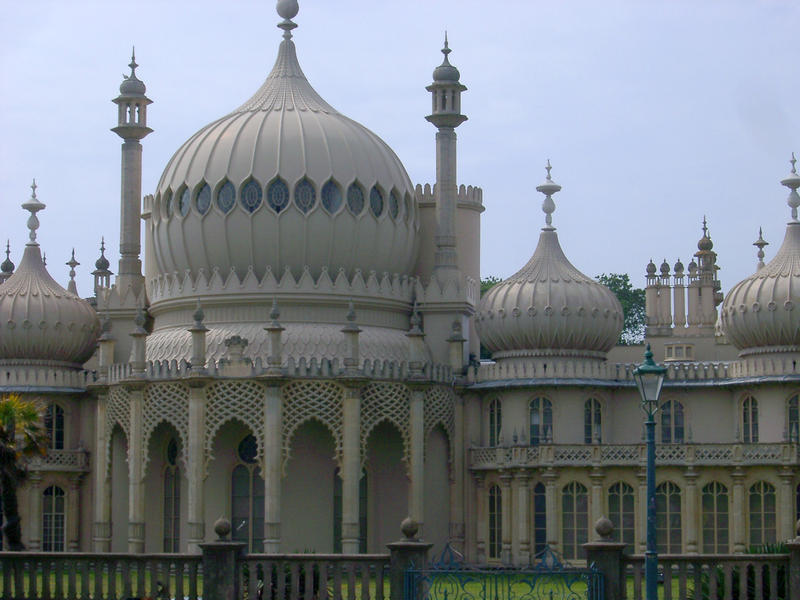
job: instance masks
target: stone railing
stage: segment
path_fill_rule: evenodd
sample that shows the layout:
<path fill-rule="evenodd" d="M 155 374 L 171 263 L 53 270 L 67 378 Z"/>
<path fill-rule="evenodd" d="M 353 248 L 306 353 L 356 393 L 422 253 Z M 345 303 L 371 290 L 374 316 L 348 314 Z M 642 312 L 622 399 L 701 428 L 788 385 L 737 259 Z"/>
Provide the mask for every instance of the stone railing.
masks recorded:
<path fill-rule="evenodd" d="M 470 448 L 469 453 L 469 467 L 474 470 L 488 470 L 504 468 L 541 467 L 629 466 L 644 465 L 646 460 L 646 444 L 595 444 L 589 445 L 545 444 L 537 446 L 489 447 Z M 761 444 L 660 444 L 656 446 L 656 463 L 663 466 L 748 465 L 781 465 L 798 463 L 800 447 L 795 443 Z"/>
<path fill-rule="evenodd" d="M 61 450 L 49 449 L 44 456 L 36 456 L 29 459 L 28 464 L 28 469 L 32 471 L 84 472 L 89 472 L 89 455 L 88 451 L 82 449 L 72 450 Z"/>
<path fill-rule="evenodd" d="M 84 389 L 96 379 L 94 371 L 89 371 L 58 366 L 30 365 L 4 365 L 0 370 L 0 391 L 26 391 L 44 388 L 69 388 L 77 390 Z"/>

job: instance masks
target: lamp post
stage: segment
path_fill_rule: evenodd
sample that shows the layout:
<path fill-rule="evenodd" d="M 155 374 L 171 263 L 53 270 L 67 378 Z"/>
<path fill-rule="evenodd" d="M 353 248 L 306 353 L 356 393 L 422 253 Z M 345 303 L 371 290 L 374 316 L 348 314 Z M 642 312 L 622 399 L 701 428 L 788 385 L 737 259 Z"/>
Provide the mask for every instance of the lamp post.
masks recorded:
<path fill-rule="evenodd" d="M 656 364 L 653 360 L 653 356 L 649 343 L 646 348 L 644 362 L 635 369 L 634 376 L 641 398 L 642 408 L 646 416 L 647 465 L 646 470 L 647 496 L 647 543 L 645 561 L 646 600 L 657 600 L 657 559 L 656 526 L 655 473 L 655 415 L 658 409 L 658 403 L 664 379 L 667 369 Z"/>

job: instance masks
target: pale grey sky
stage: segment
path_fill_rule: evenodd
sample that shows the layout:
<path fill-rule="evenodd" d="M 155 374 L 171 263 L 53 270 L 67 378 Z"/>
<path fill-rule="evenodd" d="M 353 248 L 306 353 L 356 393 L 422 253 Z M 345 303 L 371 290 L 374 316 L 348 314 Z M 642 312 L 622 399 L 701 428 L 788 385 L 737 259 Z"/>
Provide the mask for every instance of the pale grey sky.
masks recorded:
<path fill-rule="evenodd" d="M 794 0 L 734 1 L 645 1 L 301 0 L 294 37 L 303 70 L 319 93 L 337 109 L 375 131 L 397 152 L 415 183 L 434 181 L 434 128 L 424 120 L 431 104 L 425 88 L 439 62 L 444 28 L 448 29 L 454 62 L 468 87 L 461 106 L 470 119 L 459 128 L 459 182 L 483 187 L 482 273 L 506 277 L 522 266 L 533 252 L 543 219 L 535 186 L 543 180 L 545 159 L 552 159 L 554 179 L 563 185 L 554 217 L 566 255 L 584 273 L 627 272 L 640 287 L 648 258 L 689 261 L 696 248 L 702 217 L 707 214 L 725 291 L 754 270 L 758 226 L 764 227 L 768 261 L 780 245 L 789 212 L 779 180 L 789 172 L 790 151 L 800 151 L 800 80 L 797 63 L 800 4 Z M 196 130 L 240 105 L 258 88 L 273 64 L 281 34 L 273 1 L 10 2 L 5 0 L 0 28 L 0 236 L 11 239 L 13 260 L 18 263 L 26 237 L 25 214 L 18 206 L 28 197 L 31 177 L 37 177 L 40 199 L 47 204 L 39 234 L 51 274 L 66 285 L 70 248 L 77 248 L 79 292 L 87 296 L 101 234 L 105 236 L 114 272 L 118 257 L 120 140 L 109 130 L 116 122 L 115 98 L 133 43 L 152 105 L 147 116 L 154 133 L 144 140 L 144 193 L 151 193 L 172 153 Z"/>

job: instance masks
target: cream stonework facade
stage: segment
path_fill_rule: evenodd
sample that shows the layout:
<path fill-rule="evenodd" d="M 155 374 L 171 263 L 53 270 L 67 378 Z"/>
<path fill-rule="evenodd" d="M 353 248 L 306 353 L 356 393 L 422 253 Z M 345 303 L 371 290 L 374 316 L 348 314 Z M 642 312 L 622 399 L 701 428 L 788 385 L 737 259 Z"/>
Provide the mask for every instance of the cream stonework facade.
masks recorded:
<path fill-rule="evenodd" d="M 201 129 L 176 150 L 152 195 L 142 196 L 141 173 L 149 100 L 134 59 L 119 91 L 116 132 L 122 140 L 120 247 L 116 277 L 102 247 L 92 299 L 80 300 L 72 278 L 66 290 L 52 280 L 43 263 L 36 234 L 42 204 L 35 191 L 28 202 L 30 239 L 17 270 L 7 254 L 0 278 L 0 393 L 18 393 L 46 405 L 52 449 L 29 465 L 30 477 L 19 495 L 27 548 L 60 551 L 197 552 L 221 514 L 232 519 L 234 539 L 247 542 L 251 552 L 382 552 L 407 514 L 421 524 L 422 537 L 442 548 L 448 541 L 471 561 L 526 564 L 548 544 L 569 560 L 580 558 L 597 518 L 609 516 L 619 537 L 638 552 L 645 549 L 645 460 L 642 411 L 632 372 L 643 356 L 643 346 L 617 346 L 624 315 L 615 295 L 570 264 L 553 225 L 559 187 L 549 172 L 537 190 L 543 194 L 544 227 L 529 263 L 480 298 L 480 218 L 484 208 L 481 188 L 459 184 L 456 129 L 462 122 L 460 73 L 450 64 L 447 40 L 430 86 L 436 153 L 436 183 L 414 186 L 398 157 L 378 136 L 328 105 L 303 76 L 293 38 L 297 1 L 279 1 L 282 36 L 274 68 L 260 89 L 238 109 Z M 646 266 L 647 341 L 668 369 L 657 426 L 659 543 L 668 552 L 742 552 L 750 545 L 792 538 L 800 506 L 800 367 L 800 223 L 797 218 L 799 180 L 794 164 L 785 184 L 792 212 L 785 241 L 767 265 L 761 245 L 757 272 L 724 294 L 717 276 L 716 255 L 705 226 L 692 264 Z M 481 342 L 493 360 L 478 361 Z"/>

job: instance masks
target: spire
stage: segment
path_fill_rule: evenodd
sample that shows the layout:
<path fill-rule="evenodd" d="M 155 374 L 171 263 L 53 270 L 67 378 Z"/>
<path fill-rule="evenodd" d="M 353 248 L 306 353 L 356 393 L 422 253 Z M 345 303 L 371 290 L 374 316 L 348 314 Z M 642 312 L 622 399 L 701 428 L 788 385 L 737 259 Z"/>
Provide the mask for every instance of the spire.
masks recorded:
<path fill-rule="evenodd" d="M 291 20 L 299 13 L 299 6 L 297 0 L 278 0 L 276 6 L 277 14 L 284 20 L 276 26 L 284 31 L 283 38 L 288 41 L 292 38 L 291 31 L 298 26 Z"/>
<path fill-rule="evenodd" d="M 545 195 L 545 199 L 542 205 L 542 209 L 546 216 L 546 226 L 542 229 L 545 231 L 554 231 L 555 229 L 552 225 L 552 214 L 555 210 L 555 204 L 551 196 L 562 189 L 560 185 L 554 182 L 551 177 L 551 171 L 552 167 L 548 158 L 545 169 L 547 173 L 545 182 L 535 188 L 536 190 Z"/>
<path fill-rule="evenodd" d="M 67 287 L 67 290 L 74 295 L 78 296 L 78 294 L 75 279 L 74 279 L 76 274 L 75 267 L 81 264 L 75 259 L 75 250 L 73 247 L 70 260 L 65 263 L 70 269 L 69 274 L 70 280 Z"/>
<path fill-rule="evenodd" d="M 447 32 L 445 31 L 444 45 L 440 52 L 444 55 L 442 64 L 435 69 L 433 73 L 433 78 L 434 82 L 446 82 L 458 84 L 460 78 L 460 74 L 457 68 L 452 65 L 449 61 L 449 55 L 452 51 L 449 47 Z"/>
<path fill-rule="evenodd" d="M 136 78 L 135 70 L 138 66 L 135 59 L 135 46 L 132 46 L 132 51 L 131 62 L 128 66 L 131 68 L 131 72 L 129 77 L 125 78 Z"/>
<path fill-rule="evenodd" d="M 0 284 L 7 279 L 13 274 L 15 266 L 10 257 L 10 240 L 7 240 L 6 253 L 6 257 L 4 261 L 0 265 Z"/>
<path fill-rule="evenodd" d="M 790 189 L 789 198 L 788 196 L 787 203 L 791 209 L 791 217 L 793 222 L 798 222 L 798 217 L 797 210 L 800 205 L 800 196 L 797 191 L 800 186 L 800 176 L 797 172 L 796 164 L 797 160 L 793 151 L 790 163 L 792 166 L 790 175 L 781 180 L 781 184 Z"/>
<path fill-rule="evenodd" d="M 30 216 L 27 222 L 27 226 L 29 229 L 29 238 L 30 240 L 27 245 L 32 246 L 38 246 L 36 239 L 36 232 L 39 226 L 39 221 L 36 214 L 39 211 L 44 209 L 46 205 L 40 202 L 37 197 L 36 194 L 37 185 L 34 178 L 31 185 L 32 193 L 31 198 L 26 202 L 22 204 L 22 208 L 30 212 Z"/>
<path fill-rule="evenodd" d="M 757 241 L 752 244 L 758 248 L 757 256 L 758 258 L 757 271 L 761 269 L 765 266 L 764 259 L 765 255 L 764 251 L 764 247 L 770 244 L 764 240 L 762 234 L 762 229 L 760 226 L 759 231 L 759 235 Z"/>

